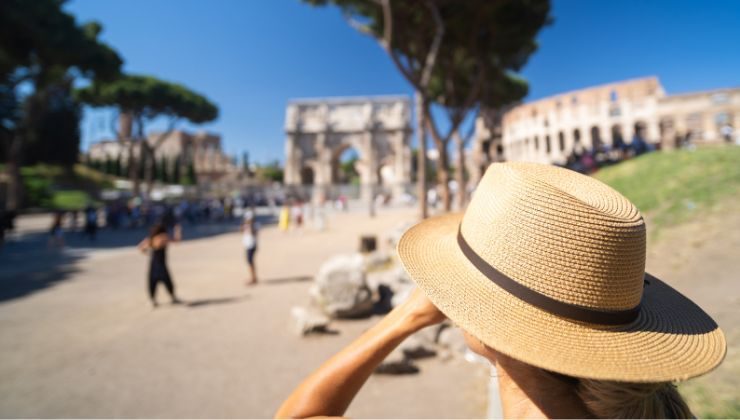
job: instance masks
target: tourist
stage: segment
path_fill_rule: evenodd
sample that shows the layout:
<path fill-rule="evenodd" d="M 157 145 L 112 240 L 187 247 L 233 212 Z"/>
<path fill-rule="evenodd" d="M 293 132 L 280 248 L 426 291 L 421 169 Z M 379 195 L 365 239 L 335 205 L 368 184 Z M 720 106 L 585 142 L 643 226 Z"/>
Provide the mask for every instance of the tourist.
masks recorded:
<path fill-rule="evenodd" d="M 734 133 L 733 127 L 729 124 L 725 124 L 720 128 L 720 132 L 722 137 L 726 144 L 727 143 L 732 143 L 733 139 L 733 131 Z"/>
<path fill-rule="evenodd" d="M 75 209 L 70 212 L 70 229 L 72 232 L 76 232 L 78 228 L 79 222 L 79 209 Z"/>
<path fill-rule="evenodd" d="M 398 256 L 418 288 L 411 297 L 307 378 L 280 407 L 276 417 L 342 416 L 359 389 L 388 354 L 408 336 L 447 317 L 464 331 L 468 346 L 495 366 L 504 418 L 548 417 L 553 418 L 688 418 L 693 416 L 672 381 L 687 379 L 709 372 L 720 364 L 727 350 L 724 334 L 705 312 L 670 286 L 645 272 L 645 222 L 637 209 L 622 195 L 597 180 L 566 169 L 545 165 L 515 162 L 490 165 L 465 213 L 448 214 L 427 219 L 408 230 L 398 244 Z"/>
<path fill-rule="evenodd" d="M 289 203 L 285 202 L 282 207 L 279 216 L 278 226 L 281 231 L 286 232 L 290 229 L 290 221 L 291 213 Z"/>
<path fill-rule="evenodd" d="M 246 254 L 247 261 L 250 273 L 250 279 L 246 282 L 247 286 L 256 285 L 258 281 L 256 273 L 255 256 L 257 249 L 257 233 L 258 227 L 254 219 L 253 212 L 249 211 L 245 215 L 241 228 L 242 234 L 242 241 Z"/>
<path fill-rule="evenodd" d="M 149 236 L 140 242 L 138 246 L 139 250 L 144 253 L 150 252 L 150 263 L 148 281 L 148 289 L 151 302 L 155 309 L 158 305 L 156 298 L 156 290 L 159 283 L 163 283 L 170 296 L 172 304 L 178 304 L 182 302 L 177 298 L 166 260 L 166 250 L 169 242 L 178 242 L 181 238 L 181 230 L 178 224 L 174 229 L 174 234 L 172 238 L 168 235 L 166 226 L 162 223 L 158 223 L 151 227 Z"/>
<path fill-rule="evenodd" d="M 88 204 L 84 211 L 85 217 L 85 222 L 84 235 L 88 237 L 88 240 L 95 241 L 98 227 L 98 211 L 92 204 Z"/>
<path fill-rule="evenodd" d="M 64 245 L 63 229 L 62 225 L 64 213 L 60 211 L 54 213 L 52 225 L 50 229 L 50 234 L 49 239 L 47 245 L 53 248 L 62 248 Z"/>
<path fill-rule="evenodd" d="M 294 228 L 298 229 L 302 227 L 303 219 L 303 205 L 301 200 L 297 200 L 293 202 L 292 211 L 292 220 Z"/>

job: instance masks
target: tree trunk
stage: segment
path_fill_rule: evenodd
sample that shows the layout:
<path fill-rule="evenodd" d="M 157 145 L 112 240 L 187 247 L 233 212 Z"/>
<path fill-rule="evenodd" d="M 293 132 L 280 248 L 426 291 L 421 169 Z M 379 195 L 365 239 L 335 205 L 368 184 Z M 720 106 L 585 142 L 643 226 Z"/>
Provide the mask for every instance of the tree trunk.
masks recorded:
<path fill-rule="evenodd" d="M 6 203 L 5 208 L 9 211 L 17 211 L 22 206 L 23 190 L 23 184 L 20 169 L 22 158 L 22 143 L 19 134 L 16 132 L 8 150 L 7 157 L 6 172 L 8 176 L 8 181 Z"/>
<path fill-rule="evenodd" d="M 142 161 L 144 165 L 144 169 L 146 188 L 146 197 L 150 199 L 153 188 L 154 176 L 154 169 L 156 161 L 152 148 L 148 145 L 146 139 L 142 139 L 142 152 L 143 154 Z"/>
<path fill-rule="evenodd" d="M 437 171 L 438 177 L 438 181 L 441 187 L 441 198 L 443 205 L 444 212 L 450 212 L 451 210 L 452 199 L 449 184 L 450 179 L 449 156 L 446 149 L 443 144 L 443 147 L 438 147 L 439 154 Z"/>
<path fill-rule="evenodd" d="M 441 197 L 444 211 L 447 212 L 451 211 L 451 206 L 452 200 L 449 185 L 450 176 L 449 157 L 447 147 L 449 140 L 449 136 L 443 139 L 435 129 L 431 113 L 427 111 L 425 114 L 425 120 L 428 130 L 431 134 L 438 152 L 437 175 L 437 179 L 441 189 Z"/>
<path fill-rule="evenodd" d="M 426 165 L 427 161 L 426 157 L 427 153 L 426 140 L 426 124 L 424 111 L 426 106 L 423 96 L 417 91 L 415 94 L 418 151 L 417 158 L 417 185 L 418 197 L 420 208 L 420 218 L 424 219 L 428 217 L 427 192 L 426 183 Z"/>
<path fill-rule="evenodd" d="M 467 191 L 465 179 L 465 166 L 464 143 L 458 131 L 453 134 L 457 151 L 456 156 L 456 168 L 455 177 L 458 188 L 457 200 L 458 204 L 458 210 L 463 210 L 466 204 L 467 196 Z"/>
<path fill-rule="evenodd" d="M 134 139 L 132 138 L 129 145 L 129 177 L 132 182 L 132 192 L 134 197 L 139 197 L 140 193 L 140 189 L 139 168 L 141 157 L 137 158 L 134 156 L 135 144 Z"/>

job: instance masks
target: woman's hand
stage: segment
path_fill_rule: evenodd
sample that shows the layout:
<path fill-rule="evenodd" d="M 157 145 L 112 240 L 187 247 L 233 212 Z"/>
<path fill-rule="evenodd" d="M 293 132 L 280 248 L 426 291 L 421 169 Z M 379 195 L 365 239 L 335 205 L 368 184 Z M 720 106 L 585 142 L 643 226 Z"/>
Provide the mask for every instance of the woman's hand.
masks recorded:
<path fill-rule="evenodd" d="M 421 290 L 417 287 L 409 298 L 401 305 L 396 309 L 401 313 L 404 320 L 409 323 L 411 328 L 416 331 L 432 325 L 438 324 L 445 320 L 446 316 L 431 302 Z"/>

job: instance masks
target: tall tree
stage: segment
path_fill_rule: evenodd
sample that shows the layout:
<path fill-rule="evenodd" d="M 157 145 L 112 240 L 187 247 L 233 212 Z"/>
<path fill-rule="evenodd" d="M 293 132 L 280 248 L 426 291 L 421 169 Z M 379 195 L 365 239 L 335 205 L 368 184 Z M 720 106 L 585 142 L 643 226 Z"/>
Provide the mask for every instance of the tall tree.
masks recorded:
<path fill-rule="evenodd" d="M 24 151 L 22 161 L 24 165 L 39 163 L 46 163 L 59 164 L 69 168 L 77 161 L 79 153 L 81 108 L 71 95 L 72 78 L 64 76 L 59 82 L 50 84 L 28 96 L 24 101 L 23 107 L 27 115 L 25 128 L 20 135 Z"/>
<path fill-rule="evenodd" d="M 146 163 L 156 159 L 156 151 L 176 127 L 177 123 L 184 119 L 197 124 L 208 122 L 218 118 L 218 108 L 205 97 L 179 84 L 163 81 L 150 76 L 136 75 L 126 75 L 118 79 L 110 82 L 95 83 L 76 92 L 79 98 L 85 103 L 95 107 L 117 107 L 121 113 L 128 113 L 133 119 L 135 130 L 129 145 L 129 155 L 131 159 L 131 176 L 134 186 L 134 194 L 138 196 L 140 192 L 140 179 L 138 166 L 145 168 L 143 174 L 150 193 L 154 174 L 151 166 Z M 167 129 L 161 133 L 150 143 L 146 138 L 145 125 L 158 118 L 166 118 L 168 123 Z M 133 159 L 135 144 L 139 147 L 139 159 Z M 125 140 L 117 132 L 118 141 Z"/>
<path fill-rule="evenodd" d="M 35 114 L 42 111 L 37 107 L 24 107 L 24 96 L 32 95 L 65 77 L 108 80 L 118 75 L 122 60 L 114 50 L 97 39 L 102 27 L 94 22 L 79 26 L 73 16 L 62 10 L 64 0 L 2 0 L 0 4 L 0 138 L 5 149 L 6 169 L 9 179 L 6 207 L 14 210 L 20 206 L 21 192 L 20 167 L 23 154 L 23 138 L 30 128 Z"/>
<path fill-rule="evenodd" d="M 377 0 L 373 1 L 359 0 L 303 0 L 310 4 L 321 6 L 333 3 L 339 7 L 348 23 L 359 31 L 375 38 L 386 52 L 403 77 L 411 84 L 415 91 L 416 130 L 418 146 L 417 187 L 421 218 L 426 218 L 428 214 L 426 194 L 427 142 L 426 120 L 427 115 L 424 111 L 428 106 L 430 84 L 445 33 L 445 26 L 436 0 L 405 1 Z"/>
<path fill-rule="evenodd" d="M 448 145 L 453 135 L 470 114 L 492 98 L 488 95 L 500 88 L 502 81 L 508 79 L 526 63 L 527 59 L 536 49 L 535 35 L 549 20 L 550 0 L 469 0 L 464 2 L 451 0 L 373 0 L 305 0 L 313 4 L 336 4 L 353 27 L 378 39 L 400 71 L 414 87 L 417 93 L 417 112 L 422 114 L 417 119 L 422 128 L 428 129 L 439 153 L 438 181 L 441 185 L 445 209 L 449 210 L 451 206 Z M 447 132 L 441 132 L 432 109 L 433 104 L 439 106 L 449 121 Z M 425 141 L 419 144 L 419 157 L 425 156 Z M 426 165 L 418 164 L 419 171 L 423 171 Z"/>

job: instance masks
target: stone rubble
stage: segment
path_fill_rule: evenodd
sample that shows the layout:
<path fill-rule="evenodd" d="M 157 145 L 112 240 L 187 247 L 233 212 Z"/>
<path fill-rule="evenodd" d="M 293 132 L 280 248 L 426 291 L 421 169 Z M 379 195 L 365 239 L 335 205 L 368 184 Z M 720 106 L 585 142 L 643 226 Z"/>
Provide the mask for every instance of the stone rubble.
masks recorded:
<path fill-rule="evenodd" d="M 365 254 L 358 253 L 337 255 L 329 259 L 320 267 L 310 291 L 311 303 L 310 307 L 294 307 L 291 312 L 297 332 L 302 335 L 317 333 L 335 333 L 328 328 L 331 319 L 354 318 L 386 313 L 407 300 L 415 288 L 415 284 L 400 264 L 395 256 L 383 251 L 378 250 Z M 439 356 L 443 361 L 455 357 L 467 359 L 469 353 L 462 331 L 454 327 L 449 320 L 441 324 L 426 328 L 414 334 L 405 340 L 379 365 L 375 372 L 379 374 L 411 374 L 419 372 L 419 367 L 415 364 L 415 360 Z M 402 234 L 412 224 L 406 223 L 390 232 L 388 241 L 394 250 Z"/>

